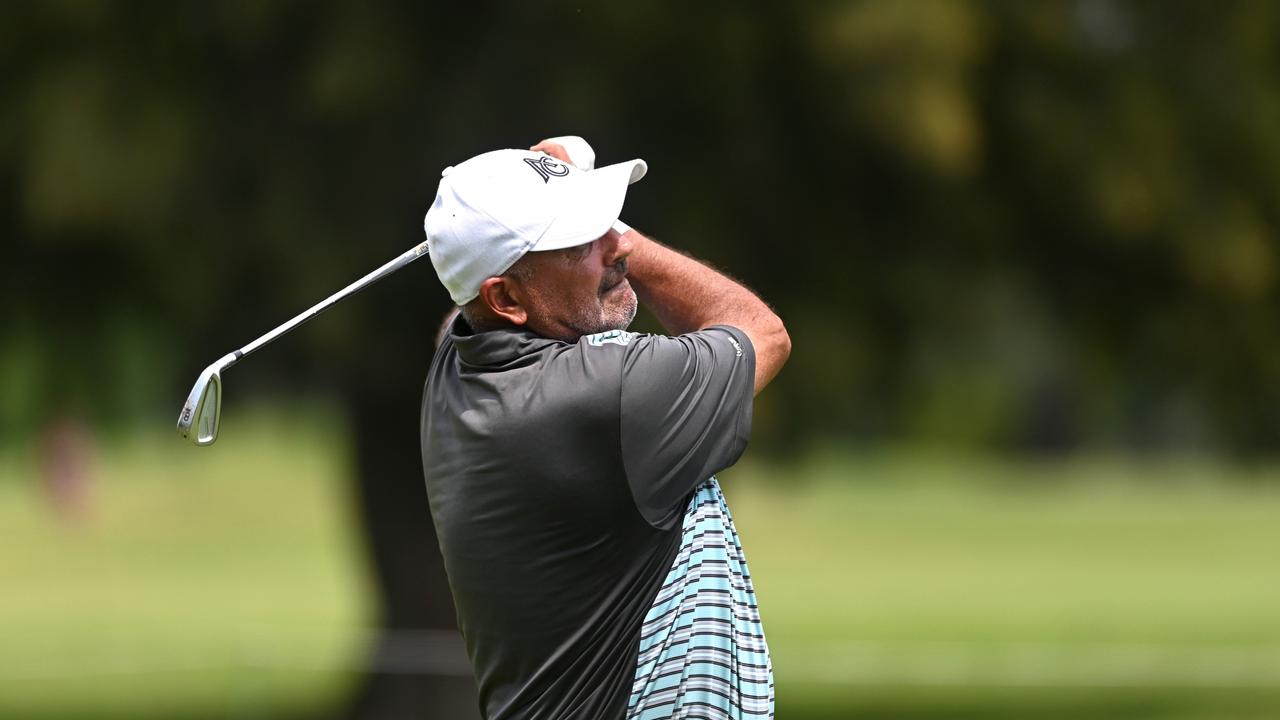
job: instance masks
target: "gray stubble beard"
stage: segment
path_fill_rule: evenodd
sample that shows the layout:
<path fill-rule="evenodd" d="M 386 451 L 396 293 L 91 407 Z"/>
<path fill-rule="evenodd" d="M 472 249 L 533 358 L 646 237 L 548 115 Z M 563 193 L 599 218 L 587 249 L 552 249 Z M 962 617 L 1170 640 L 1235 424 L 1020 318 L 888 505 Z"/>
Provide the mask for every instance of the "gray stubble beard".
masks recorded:
<path fill-rule="evenodd" d="M 625 330 L 633 323 L 638 311 L 638 299 L 633 288 L 628 285 L 626 291 L 627 299 L 619 308 L 620 312 L 614 317 L 602 301 L 597 307 L 599 312 L 593 313 L 593 317 L 574 317 L 573 328 L 580 337 L 614 330 Z"/>

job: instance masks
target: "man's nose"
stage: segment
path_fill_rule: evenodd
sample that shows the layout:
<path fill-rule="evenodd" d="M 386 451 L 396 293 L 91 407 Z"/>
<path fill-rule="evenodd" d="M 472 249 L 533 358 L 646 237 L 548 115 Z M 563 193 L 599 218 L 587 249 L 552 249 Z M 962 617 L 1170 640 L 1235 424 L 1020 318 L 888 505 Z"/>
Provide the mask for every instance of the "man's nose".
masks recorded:
<path fill-rule="evenodd" d="M 606 235 L 605 240 L 605 260 L 607 265 L 612 265 L 625 258 L 630 255 L 633 250 L 633 243 L 629 236 L 631 233 L 623 234 L 619 234 L 617 230 L 611 228 Z"/>

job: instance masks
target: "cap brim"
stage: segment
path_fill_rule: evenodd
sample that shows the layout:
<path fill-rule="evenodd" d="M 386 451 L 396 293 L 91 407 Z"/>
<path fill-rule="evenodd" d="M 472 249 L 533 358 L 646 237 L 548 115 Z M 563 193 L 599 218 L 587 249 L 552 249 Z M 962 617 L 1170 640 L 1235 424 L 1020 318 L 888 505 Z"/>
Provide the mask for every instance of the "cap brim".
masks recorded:
<path fill-rule="evenodd" d="M 572 247 L 594 241 L 604 235 L 620 216 L 628 186 L 644 177 L 647 172 L 647 164 L 642 160 L 636 159 L 569 176 L 561 197 L 562 206 L 556 218 L 529 251 L 547 251 Z"/>

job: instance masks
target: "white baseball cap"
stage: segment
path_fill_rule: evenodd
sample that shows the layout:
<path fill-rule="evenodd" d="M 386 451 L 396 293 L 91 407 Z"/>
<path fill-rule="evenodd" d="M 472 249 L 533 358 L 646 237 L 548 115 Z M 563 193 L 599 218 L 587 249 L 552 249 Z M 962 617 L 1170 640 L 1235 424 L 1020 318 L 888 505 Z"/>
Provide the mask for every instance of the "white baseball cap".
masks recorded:
<path fill-rule="evenodd" d="M 648 164 L 638 159 L 591 170 L 583 169 L 538 152 L 510 149 L 484 153 L 443 171 L 437 194 L 424 220 L 430 256 L 439 278 L 459 307 L 476 298 L 484 279 L 502 274 L 527 252 L 554 250 L 585 244 L 603 236 L 619 218 L 628 186 L 645 176 Z"/>

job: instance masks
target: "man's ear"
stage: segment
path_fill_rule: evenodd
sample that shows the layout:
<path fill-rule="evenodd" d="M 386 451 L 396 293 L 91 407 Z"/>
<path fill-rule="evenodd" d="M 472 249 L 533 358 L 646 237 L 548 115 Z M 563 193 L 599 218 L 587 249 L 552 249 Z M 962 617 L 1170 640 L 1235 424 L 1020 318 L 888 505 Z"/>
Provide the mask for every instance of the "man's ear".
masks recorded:
<path fill-rule="evenodd" d="M 524 305 L 526 296 L 516 282 L 509 276 L 489 277 L 482 284 L 479 291 L 479 296 L 487 308 L 495 315 L 514 325 L 525 325 L 528 320 L 528 311 Z"/>

